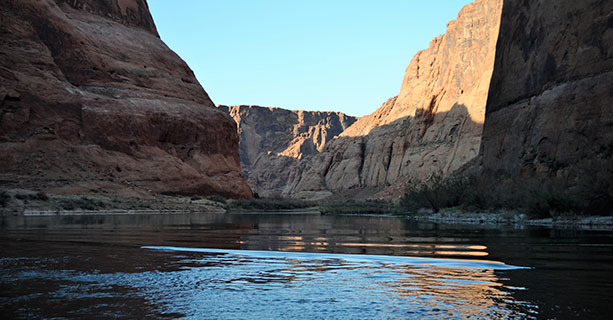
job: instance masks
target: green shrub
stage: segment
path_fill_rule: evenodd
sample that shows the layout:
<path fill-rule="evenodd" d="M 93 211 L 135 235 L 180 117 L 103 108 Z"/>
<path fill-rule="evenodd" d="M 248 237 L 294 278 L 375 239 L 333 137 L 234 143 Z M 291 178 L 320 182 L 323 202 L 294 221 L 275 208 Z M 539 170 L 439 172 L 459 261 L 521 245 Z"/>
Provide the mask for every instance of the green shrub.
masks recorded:
<path fill-rule="evenodd" d="M 41 191 L 38 192 L 34 194 L 23 194 L 19 193 L 15 195 L 16 200 L 17 199 L 22 200 L 25 202 L 32 200 L 30 201 L 48 201 L 49 199 L 48 195 L 45 193 Z"/>
<path fill-rule="evenodd" d="M 435 174 L 425 181 L 410 182 L 400 202 L 402 206 L 414 211 L 420 208 L 430 208 L 436 212 L 443 208 L 461 206 L 462 209 L 471 211 L 484 210 L 511 209 L 524 211 L 535 217 L 544 218 L 554 217 L 562 214 L 613 215 L 613 160 L 608 153 L 605 157 L 586 158 L 575 163 L 556 166 L 546 174 L 531 174 L 528 170 L 520 176 L 502 176 L 491 173 L 476 173 L 472 175 L 443 177 L 439 174 Z"/>
<path fill-rule="evenodd" d="M 460 205 L 466 194 L 467 187 L 469 182 L 468 178 L 455 175 L 445 178 L 440 174 L 434 174 L 425 181 L 417 182 L 410 182 L 406 187 L 404 196 L 400 199 L 400 205 L 413 211 L 422 208 L 429 208 L 436 212 L 443 208 L 456 206 Z"/>
<path fill-rule="evenodd" d="M 613 214 L 613 160 L 610 156 L 610 153 L 606 153 L 608 157 L 604 158 L 586 160 L 580 163 L 577 167 L 577 193 L 579 197 L 585 200 L 586 204 L 584 209 L 587 214 L 609 215 Z"/>
<path fill-rule="evenodd" d="M 62 209 L 67 210 L 74 210 L 78 208 L 85 210 L 95 210 L 107 207 L 105 202 L 89 198 L 85 196 L 75 199 L 65 199 L 61 200 L 59 204 Z"/>
<path fill-rule="evenodd" d="M 223 196 L 217 195 L 210 195 L 212 196 L 208 196 L 206 199 L 211 201 L 220 203 L 225 204 L 226 204 L 226 200 Z"/>
<path fill-rule="evenodd" d="M 319 207 L 322 214 L 399 214 L 405 212 L 389 201 L 374 199 L 372 199 L 361 201 L 351 200 L 340 202 L 328 203 Z"/>
<path fill-rule="evenodd" d="M 41 201 L 48 201 L 49 199 L 48 195 L 45 193 L 41 191 L 40 191 L 35 194 L 35 196 L 36 198 Z"/>
<path fill-rule="evenodd" d="M 1 191 L 0 194 L 0 206 L 5 207 L 7 206 L 10 201 L 11 197 L 6 191 Z"/>
<path fill-rule="evenodd" d="M 74 201 L 64 199 L 59 202 L 59 204 L 60 208 L 64 210 L 72 210 L 76 209 L 76 205 L 75 205 Z"/>
<path fill-rule="evenodd" d="M 311 205 L 310 203 L 303 201 L 290 199 L 268 198 L 258 198 L 260 199 L 235 200 L 230 203 L 230 208 L 233 209 L 256 210 L 281 210 L 298 209 L 310 207 Z"/>
<path fill-rule="evenodd" d="M 528 200 L 528 213 L 539 218 L 546 218 L 555 217 L 561 214 L 568 213 L 579 213 L 583 210 L 580 201 L 568 193 L 560 193 L 540 192 Z"/>
<path fill-rule="evenodd" d="M 96 203 L 97 202 L 93 200 L 86 197 L 82 197 L 78 199 L 76 205 L 80 208 L 86 210 L 93 210 L 97 209 Z"/>
<path fill-rule="evenodd" d="M 603 193 L 591 196 L 587 200 L 587 205 L 584 211 L 589 214 L 604 215 L 609 215 L 613 214 L 613 192 L 609 192 L 607 193 Z"/>
<path fill-rule="evenodd" d="M 94 210 L 107 207 L 106 206 L 106 204 L 102 201 L 96 200 L 83 196 L 78 200 L 77 204 L 79 208 L 86 210 Z"/>

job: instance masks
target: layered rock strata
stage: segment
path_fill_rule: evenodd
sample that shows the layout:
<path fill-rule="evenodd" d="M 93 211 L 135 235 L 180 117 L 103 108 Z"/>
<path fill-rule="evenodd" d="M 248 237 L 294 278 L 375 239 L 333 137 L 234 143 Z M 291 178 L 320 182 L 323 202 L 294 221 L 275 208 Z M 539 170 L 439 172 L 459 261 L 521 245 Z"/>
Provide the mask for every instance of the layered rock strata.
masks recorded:
<path fill-rule="evenodd" d="M 302 161 L 290 173 L 289 182 L 282 193 L 286 196 L 308 199 L 315 199 L 343 193 L 350 196 L 367 189 L 371 190 L 369 196 L 388 197 L 400 194 L 405 184 L 412 179 L 422 180 L 435 173 L 446 175 L 459 168 L 478 155 L 489 87 L 492 74 L 502 6 L 502 0 L 477 0 L 463 8 L 455 21 L 448 23 L 447 32 L 431 41 L 429 48 L 417 53 L 406 70 L 399 95 L 390 99 L 371 115 L 361 118 L 336 139 L 327 144 L 321 152 Z"/>
<path fill-rule="evenodd" d="M 122 196 L 146 197 L 156 193 L 211 194 L 242 198 L 251 197 L 251 191 L 241 176 L 235 123 L 229 116 L 216 108 L 185 63 L 161 41 L 144 0 L 4 0 L 0 10 L 0 171 L 1 185 L 37 189 L 60 193 L 107 193 Z"/>
<path fill-rule="evenodd" d="M 240 157 L 244 176 L 254 192 L 263 197 L 280 197 L 286 187 L 291 169 L 296 166 L 301 159 L 318 153 L 323 150 L 325 144 L 335 138 L 356 121 L 356 118 L 337 112 L 300 111 L 254 106 L 218 106 L 218 108 L 229 114 L 237 123 L 240 140 Z"/>
<path fill-rule="evenodd" d="M 497 45 L 494 72 L 491 83 L 482 142 L 480 162 L 485 177 L 507 176 L 521 179 L 564 177 L 572 183 L 576 176 L 587 175 L 589 170 L 599 170 L 593 161 L 600 160 L 611 169 L 611 158 L 613 147 L 613 2 L 604 0 L 564 1 L 510 1 L 505 1 L 501 22 L 501 33 Z M 606 177 L 606 172 L 600 171 L 589 184 L 596 185 L 597 176 Z"/>

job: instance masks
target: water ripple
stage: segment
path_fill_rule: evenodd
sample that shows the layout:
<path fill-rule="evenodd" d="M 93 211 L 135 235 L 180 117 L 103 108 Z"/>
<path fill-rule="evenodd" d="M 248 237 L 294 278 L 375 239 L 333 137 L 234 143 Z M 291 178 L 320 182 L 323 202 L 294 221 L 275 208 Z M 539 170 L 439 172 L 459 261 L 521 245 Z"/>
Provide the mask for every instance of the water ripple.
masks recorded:
<path fill-rule="evenodd" d="M 320 260 L 343 260 L 349 262 L 357 262 L 364 263 L 371 262 L 414 265 L 429 265 L 433 266 L 475 269 L 507 270 L 511 269 L 526 269 L 527 267 L 508 265 L 501 262 L 484 260 L 453 259 L 400 256 L 371 255 L 351 254 L 320 253 L 302 252 L 272 251 L 246 250 L 215 249 L 213 248 L 192 248 L 165 246 L 143 246 L 142 248 L 146 249 L 172 251 L 225 254 L 258 258 L 289 259 Z"/>
<path fill-rule="evenodd" d="M 181 273 L 181 283 L 168 283 L 166 288 L 179 286 L 188 289 L 187 301 L 180 303 L 175 296 L 167 305 L 195 306 L 181 311 L 194 318 L 205 317 L 233 318 L 235 314 L 247 312 L 254 318 L 280 318 L 303 317 L 307 314 L 312 318 L 353 318 L 358 315 L 362 318 L 425 318 L 440 319 L 501 317 L 522 319 L 530 318 L 535 307 L 526 302 L 513 300 L 512 293 L 516 289 L 502 284 L 497 273 L 525 268 L 494 261 L 427 258 L 373 255 L 329 254 L 298 252 L 235 250 L 157 246 L 146 246 L 141 248 L 171 252 L 189 252 L 202 254 L 200 262 L 208 267 L 192 267 L 189 271 Z M 209 308 L 199 308 L 192 304 L 204 301 Z"/>

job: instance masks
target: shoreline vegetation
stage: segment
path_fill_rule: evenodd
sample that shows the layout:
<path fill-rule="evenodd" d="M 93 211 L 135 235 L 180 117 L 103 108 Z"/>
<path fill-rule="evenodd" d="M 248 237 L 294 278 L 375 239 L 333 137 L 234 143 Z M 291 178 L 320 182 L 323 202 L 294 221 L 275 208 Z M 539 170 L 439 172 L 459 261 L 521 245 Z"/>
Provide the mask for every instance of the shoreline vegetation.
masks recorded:
<path fill-rule="evenodd" d="M 148 199 L 133 199 L 111 198 L 95 195 L 52 195 L 37 191 L 18 189 L 0 190 L 0 210 L 2 216 L 102 215 L 151 214 L 222 213 L 248 213 L 252 212 L 274 214 L 366 215 L 397 216 L 420 222 L 448 224 L 465 224 L 493 228 L 511 225 L 609 230 L 613 230 L 613 216 L 592 215 L 569 211 L 563 212 L 549 211 L 549 216 L 543 216 L 536 212 L 504 208 L 491 208 L 486 210 L 459 205 L 438 207 L 436 211 L 432 206 L 415 204 L 415 202 L 406 203 L 411 199 L 415 200 L 416 195 L 408 193 L 416 187 L 410 187 L 405 195 L 398 203 L 382 200 L 350 200 L 333 202 L 329 201 L 314 202 L 279 198 L 266 198 L 243 200 L 230 200 L 217 196 L 202 197 L 198 196 L 179 196 L 161 195 Z M 427 198 L 422 198 L 422 204 L 427 202 Z"/>
<path fill-rule="evenodd" d="M 29 215 L 27 216 L 42 215 L 110 214 L 171 213 L 206 212 L 225 212 L 225 205 L 219 202 L 200 197 L 161 195 L 145 199 L 139 198 L 131 198 L 111 197 L 99 195 L 64 195 L 50 194 L 40 191 L 17 189 L 0 189 L 0 215 L 7 216 Z"/>
<path fill-rule="evenodd" d="M 532 218 L 543 219 L 573 216 L 583 216 L 587 215 L 602 216 L 611 216 L 613 212 L 613 161 L 608 160 L 597 162 L 593 161 L 586 165 L 586 169 L 578 172 L 571 172 L 552 178 L 540 179 L 536 178 L 512 179 L 508 177 L 498 177 L 494 179 L 483 178 L 483 175 L 467 173 L 463 174 L 453 174 L 446 177 L 439 173 L 432 175 L 424 181 L 409 181 L 405 190 L 404 195 L 400 198 L 399 205 L 413 212 L 426 208 L 436 213 L 443 209 L 452 208 L 470 212 L 520 211 Z"/>

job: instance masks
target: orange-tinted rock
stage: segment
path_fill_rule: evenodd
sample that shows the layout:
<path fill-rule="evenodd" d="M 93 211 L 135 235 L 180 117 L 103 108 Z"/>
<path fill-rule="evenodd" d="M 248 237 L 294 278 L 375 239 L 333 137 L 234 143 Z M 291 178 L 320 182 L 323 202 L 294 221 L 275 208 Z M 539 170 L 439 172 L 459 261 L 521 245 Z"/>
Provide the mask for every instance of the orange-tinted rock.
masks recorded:
<path fill-rule="evenodd" d="M 483 135 L 481 165 L 486 177 L 493 178 L 504 175 L 520 180 L 525 178 L 563 176 L 577 170 L 576 166 L 585 160 L 600 159 L 610 163 L 613 147 L 613 2 L 605 0 L 559 1 L 510 1 L 506 1 L 502 14 L 500 39 L 498 43 Z"/>
<path fill-rule="evenodd" d="M 54 192 L 102 193 L 143 196 L 164 192 L 182 194 L 219 194 L 230 197 L 251 198 L 251 193 L 240 173 L 236 128 L 232 119 L 216 108 L 185 63 L 160 40 L 144 0 L 81 0 L 77 1 L 27 0 L 5 0 L 1 6 L 0 41 L 0 103 L 3 111 L 0 117 L 0 176 L 2 184 L 47 190 Z"/>
<path fill-rule="evenodd" d="M 322 152 L 303 161 L 290 172 L 290 181 L 283 195 L 299 198 L 320 198 L 353 190 L 370 189 L 381 197 L 397 196 L 403 190 L 402 186 L 412 179 L 421 180 L 435 173 L 449 174 L 478 155 L 490 80 L 492 73 L 502 5 L 502 0 L 478 0 L 463 8 L 455 21 L 450 22 L 446 33 L 432 40 L 429 48 L 420 52 L 414 57 L 406 71 L 399 95 L 387 101 L 373 114 L 361 118 L 332 142 L 328 143 Z"/>
<path fill-rule="evenodd" d="M 240 156 L 244 176 L 254 192 L 263 197 L 281 196 L 287 185 L 291 169 L 297 166 L 300 160 L 308 156 L 319 153 L 327 143 L 356 121 L 356 118 L 337 112 L 303 111 L 295 111 L 278 108 L 270 108 L 255 106 L 223 106 L 217 106 L 222 110 L 230 114 L 237 124 L 240 140 Z"/>

